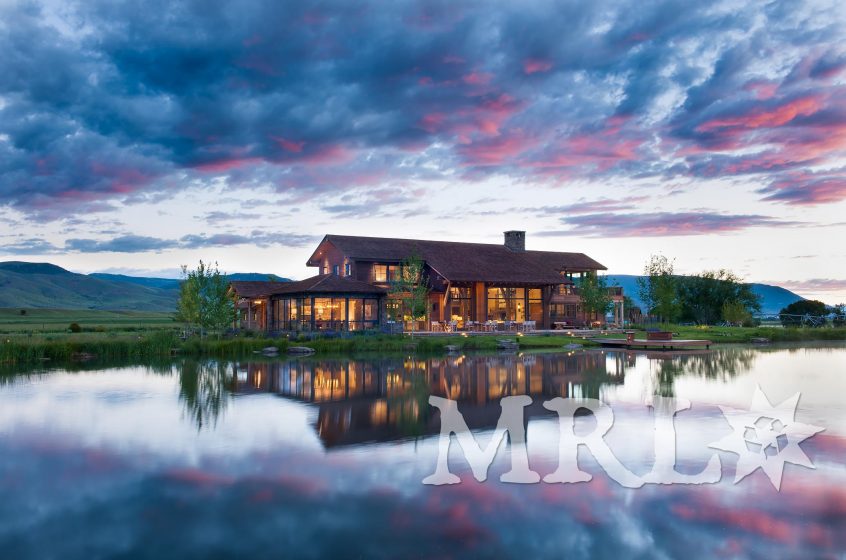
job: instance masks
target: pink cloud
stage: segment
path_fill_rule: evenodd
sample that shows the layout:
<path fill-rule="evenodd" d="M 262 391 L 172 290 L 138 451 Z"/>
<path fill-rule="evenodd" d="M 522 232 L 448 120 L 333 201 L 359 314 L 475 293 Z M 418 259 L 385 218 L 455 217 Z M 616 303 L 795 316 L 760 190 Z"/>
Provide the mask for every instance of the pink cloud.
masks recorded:
<path fill-rule="evenodd" d="M 490 82 L 493 77 L 493 75 L 489 73 L 479 72 L 473 72 L 462 76 L 462 81 L 469 85 L 486 85 Z"/>
<path fill-rule="evenodd" d="M 255 157 L 236 157 L 232 158 L 226 158 L 195 165 L 194 168 L 202 172 L 211 173 L 223 173 L 252 164 L 256 164 L 262 161 L 261 158 Z"/>
<path fill-rule="evenodd" d="M 532 145 L 520 134 L 496 136 L 492 138 L 481 140 L 459 147 L 458 151 L 469 164 L 480 166 L 499 165 L 515 158 L 527 150 Z"/>
<path fill-rule="evenodd" d="M 435 133 L 440 129 L 446 117 L 445 113 L 429 113 L 422 117 L 419 122 L 419 126 L 430 133 Z"/>
<path fill-rule="evenodd" d="M 702 131 L 711 131 L 729 128 L 751 129 L 776 127 L 784 125 L 801 116 L 810 116 L 824 108 L 824 97 L 817 94 L 810 94 L 790 101 L 772 108 L 766 108 L 756 107 L 747 114 L 730 117 L 716 118 L 700 124 L 696 129 Z"/>
<path fill-rule="evenodd" d="M 302 152 L 303 147 L 306 143 L 302 141 L 296 141 L 290 140 L 280 137 L 272 137 L 275 142 L 281 147 L 285 150 L 289 152 L 298 153 Z"/>
<path fill-rule="evenodd" d="M 744 85 L 744 90 L 751 91 L 758 100 L 765 100 L 773 98 L 778 90 L 781 83 L 759 80 L 751 81 Z"/>
<path fill-rule="evenodd" d="M 787 203 L 793 205 L 813 205 L 839 202 L 846 199 L 846 179 L 843 175 L 843 170 L 828 173 L 792 172 L 784 175 L 771 182 L 768 186 L 757 192 L 766 195 L 763 200 Z"/>
<path fill-rule="evenodd" d="M 846 279 L 816 278 L 817 279 L 799 280 L 775 281 L 771 283 L 783 287 L 792 291 L 816 293 L 819 292 L 846 292 Z"/>
<path fill-rule="evenodd" d="M 552 67 L 552 62 L 545 59 L 536 59 L 528 58 L 523 61 L 523 72 L 528 75 L 545 72 L 549 71 Z"/>

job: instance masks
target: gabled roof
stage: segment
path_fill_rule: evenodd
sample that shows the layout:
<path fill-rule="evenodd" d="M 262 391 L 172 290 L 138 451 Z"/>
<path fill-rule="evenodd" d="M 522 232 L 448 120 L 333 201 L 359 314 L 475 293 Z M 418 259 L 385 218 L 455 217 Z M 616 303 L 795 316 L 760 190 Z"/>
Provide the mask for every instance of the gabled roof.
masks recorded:
<path fill-rule="evenodd" d="M 323 274 L 299 281 L 287 282 L 255 282 L 235 281 L 230 283 L 232 290 L 240 297 L 254 298 L 285 294 L 304 293 L 344 293 L 367 294 L 383 294 L 388 291 L 384 288 L 367 283 L 331 274 Z"/>
<path fill-rule="evenodd" d="M 378 294 L 387 293 L 386 289 L 361 281 L 332 274 L 322 274 L 303 280 L 294 282 L 284 283 L 272 294 L 301 293 L 369 293 Z"/>
<path fill-rule="evenodd" d="M 229 284 L 230 288 L 240 297 L 251 298 L 264 297 L 268 296 L 281 287 L 291 283 L 291 282 L 252 281 L 251 281 L 231 281 Z"/>
<path fill-rule="evenodd" d="M 503 245 L 353 236 L 326 235 L 321 243 L 329 242 L 348 258 L 366 261 L 399 262 L 413 254 L 419 255 L 430 267 L 451 282 L 467 282 L 484 281 L 493 283 L 562 284 L 561 271 L 606 270 L 603 265 L 581 253 L 538 251 L 512 251 Z M 312 266 L 318 263 L 317 250 L 307 263 Z"/>

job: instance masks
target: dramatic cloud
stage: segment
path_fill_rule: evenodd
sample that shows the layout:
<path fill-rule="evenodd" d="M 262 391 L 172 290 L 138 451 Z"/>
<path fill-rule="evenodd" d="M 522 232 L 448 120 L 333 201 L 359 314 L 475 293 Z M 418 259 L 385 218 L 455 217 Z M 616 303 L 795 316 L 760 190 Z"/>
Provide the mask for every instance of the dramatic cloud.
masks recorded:
<path fill-rule="evenodd" d="M 760 215 L 734 215 L 703 212 L 683 212 L 677 213 L 658 212 L 654 213 L 598 213 L 562 218 L 561 222 L 572 229 L 562 231 L 540 232 L 540 236 L 558 236 L 573 235 L 603 237 L 660 237 L 698 235 L 714 233 L 736 232 L 749 228 L 767 226 L 784 226 L 799 225 L 799 222 L 791 222 Z"/>
<path fill-rule="evenodd" d="M 783 202 L 796 205 L 808 205 L 837 202 L 846 199 L 846 167 L 834 172 L 817 173 L 799 172 L 787 173 L 758 192 L 767 195 L 764 200 Z"/>
<path fill-rule="evenodd" d="M 822 204 L 846 199 L 842 169 L 818 177 L 810 167 L 833 169 L 846 148 L 845 17 L 840 2 L 748 3 L 688 2 L 530 3 L 331 2 L 181 2 L 153 0 L 139 10 L 136 3 L 95 0 L 62 4 L 60 11 L 31 2 L 5 3 L 0 13 L 0 204 L 46 219 L 113 208 L 113 204 L 146 200 L 226 176 L 231 187 L 269 186 L 296 201 L 362 187 L 394 188 L 411 180 L 474 180 L 492 175 L 560 185 L 571 179 L 603 180 L 616 177 L 754 177 L 768 201 L 792 204 Z M 327 205 L 327 211 L 343 215 L 360 210 L 356 201 Z"/>

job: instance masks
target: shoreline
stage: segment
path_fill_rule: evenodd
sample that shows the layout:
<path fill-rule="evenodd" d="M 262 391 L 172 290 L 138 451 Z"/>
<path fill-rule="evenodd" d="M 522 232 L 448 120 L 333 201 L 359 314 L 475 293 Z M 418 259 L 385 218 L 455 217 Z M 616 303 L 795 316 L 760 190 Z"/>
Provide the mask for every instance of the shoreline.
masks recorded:
<path fill-rule="evenodd" d="M 6 366 L 31 365 L 42 363 L 69 363 L 92 360 L 150 360 L 176 357 L 241 358 L 251 356 L 267 347 L 277 347 L 280 355 L 285 355 L 291 345 L 312 348 L 316 354 L 352 355 L 357 354 L 405 352 L 447 352 L 449 345 L 459 351 L 474 350 L 496 350 L 499 339 L 513 340 L 519 350 L 544 349 L 568 349 L 568 345 L 577 344 L 585 348 L 600 347 L 597 343 L 575 334 L 527 334 L 520 336 L 507 332 L 499 336 L 479 336 L 456 334 L 418 336 L 413 338 L 408 335 L 359 334 L 343 337 L 300 338 L 239 336 L 228 338 L 192 338 L 182 342 L 174 330 L 154 330 L 122 338 L 114 333 L 88 333 L 74 337 L 5 337 L 0 343 L 0 364 Z M 671 327 L 676 336 L 683 339 L 702 338 L 710 340 L 713 345 L 730 344 L 754 344 L 764 338 L 771 343 L 790 342 L 821 342 L 846 341 L 846 328 L 811 328 Z M 636 339 L 645 338 L 645 330 L 636 330 Z M 590 337 L 597 338 L 619 336 L 609 334 Z"/>

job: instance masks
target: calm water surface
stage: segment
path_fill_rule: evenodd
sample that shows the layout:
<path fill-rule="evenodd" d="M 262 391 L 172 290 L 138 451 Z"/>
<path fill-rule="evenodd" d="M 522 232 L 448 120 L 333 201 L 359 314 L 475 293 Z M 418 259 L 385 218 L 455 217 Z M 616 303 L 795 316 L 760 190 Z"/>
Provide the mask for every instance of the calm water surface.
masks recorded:
<path fill-rule="evenodd" d="M 63 369 L 24 373 L 0 373 L 0 558 L 331 557 L 335 558 L 582 557 L 609 558 L 846 558 L 846 345 L 808 347 L 726 348 L 691 354 L 657 354 L 585 350 L 563 353 L 224 362 L 179 361 L 155 366 Z M 796 420 L 826 429 L 801 445 L 817 468 L 787 465 L 779 492 L 760 470 L 734 485 L 735 455 L 718 451 L 725 473 L 721 482 L 704 486 L 652 485 L 627 490 L 603 474 L 589 454 L 581 454 L 583 469 L 595 474 L 591 483 L 522 485 L 499 483 L 499 475 L 509 469 L 508 454 L 501 449 L 485 483 L 477 482 L 454 444 L 450 468 L 463 479 L 461 485 L 434 487 L 420 484 L 435 468 L 439 417 L 427 401 L 431 394 L 457 399 L 468 424 L 485 443 L 499 416 L 502 396 L 529 394 L 535 402 L 526 409 L 530 466 L 543 476 L 557 468 L 558 421 L 541 403 L 554 397 L 597 398 L 611 405 L 617 421 L 605 440 L 628 469 L 642 476 L 652 465 L 654 417 L 649 406 L 659 396 L 691 400 L 693 407 L 677 416 L 678 471 L 692 474 L 702 469 L 714 452 L 706 446 L 731 432 L 717 405 L 748 408 L 758 385 L 775 405 L 801 391 Z"/>

